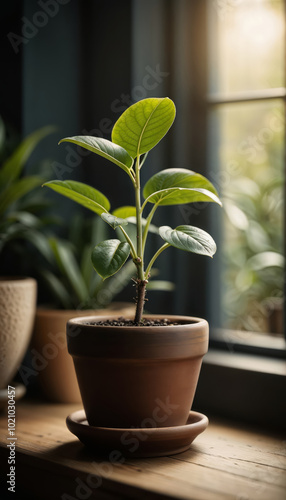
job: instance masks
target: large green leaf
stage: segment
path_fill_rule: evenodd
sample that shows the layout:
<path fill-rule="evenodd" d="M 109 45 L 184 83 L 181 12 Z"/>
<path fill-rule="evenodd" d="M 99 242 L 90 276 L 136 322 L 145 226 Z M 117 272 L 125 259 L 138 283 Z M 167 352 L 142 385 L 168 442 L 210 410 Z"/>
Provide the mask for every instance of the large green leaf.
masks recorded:
<path fill-rule="evenodd" d="M 15 181 L 11 184 L 8 184 L 5 190 L 1 192 L 0 199 L 0 214 L 3 214 L 11 205 L 33 189 L 42 185 L 43 179 L 37 176 L 28 176 Z"/>
<path fill-rule="evenodd" d="M 214 202 L 222 206 L 222 204 L 218 197 L 213 193 L 205 189 L 199 188 L 185 188 L 175 187 L 158 191 L 150 195 L 146 200 L 151 203 L 156 204 L 160 206 L 165 205 L 176 205 L 197 202 Z"/>
<path fill-rule="evenodd" d="M 110 208 L 110 203 L 108 199 L 99 191 L 83 183 L 75 181 L 68 180 L 66 181 L 50 181 L 45 183 L 44 185 L 65 196 L 96 213 L 100 215 L 104 212 L 108 212 Z"/>
<path fill-rule="evenodd" d="M 48 126 L 40 129 L 32 133 L 25 138 L 16 149 L 12 155 L 5 161 L 1 169 L 0 174 L 0 186 L 3 186 L 16 179 L 20 176 L 24 166 L 31 154 L 39 142 L 41 140 L 49 134 L 53 133 L 57 129 L 54 127 Z"/>
<path fill-rule="evenodd" d="M 173 123 L 175 116 L 175 104 L 168 98 L 148 98 L 140 101 L 129 107 L 120 117 L 115 124 L 112 133 L 112 141 L 125 149 L 133 159 L 137 156 L 147 152 L 153 148 L 165 135 Z"/>
<path fill-rule="evenodd" d="M 115 229 L 119 226 L 123 226 L 128 225 L 128 221 L 126 219 L 120 218 L 117 217 L 108 213 L 102 213 L 101 216 L 102 219 L 107 223 L 114 229 Z"/>
<path fill-rule="evenodd" d="M 182 225 L 174 229 L 173 229 L 168 226 L 163 226 L 159 228 L 159 233 L 163 240 L 175 247 L 179 249 L 191 252 L 198 254 L 205 255 L 212 257 L 216 251 L 216 245 L 212 237 L 206 232 L 201 229 L 192 226 L 186 225 Z"/>
<path fill-rule="evenodd" d="M 178 187 L 183 188 L 200 188 L 205 189 L 213 193 L 217 196 L 219 196 L 215 188 L 211 182 L 203 176 L 195 172 L 186 169 L 173 168 L 169 169 L 166 169 L 159 172 L 152 176 L 147 182 L 144 187 L 143 192 L 144 197 L 147 198 L 154 193 L 160 191 L 170 188 Z"/>
<path fill-rule="evenodd" d="M 133 160 L 125 149 L 118 145 L 108 140 L 102 138 L 98 138 L 90 136 L 76 136 L 72 137 L 68 137 L 61 140 L 59 144 L 63 142 L 68 142 L 73 143 L 101 156 L 105 158 L 114 163 L 128 173 L 128 172 L 132 165 Z"/>
<path fill-rule="evenodd" d="M 136 216 L 136 207 L 134 206 L 121 206 L 123 207 L 119 207 L 112 212 L 113 215 L 120 218 L 126 218 L 132 216 Z"/>
<path fill-rule="evenodd" d="M 91 259 L 95 270 L 101 276 L 103 280 L 115 274 L 123 265 L 127 259 L 130 253 L 130 247 L 128 243 L 124 243 L 119 240 L 115 239 L 111 239 L 102 242 L 93 248 Z"/>

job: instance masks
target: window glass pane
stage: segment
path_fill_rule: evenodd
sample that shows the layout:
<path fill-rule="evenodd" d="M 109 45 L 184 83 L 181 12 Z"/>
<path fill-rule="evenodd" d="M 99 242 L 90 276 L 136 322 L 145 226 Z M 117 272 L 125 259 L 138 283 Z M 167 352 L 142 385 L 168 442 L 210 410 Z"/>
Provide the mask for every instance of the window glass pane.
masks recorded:
<path fill-rule="evenodd" d="M 285 69 L 285 57 L 284 46 L 285 32 L 284 17 L 285 5 L 284 0 L 274 0 L 270 1 L 258 0 L 234 0 L 228 1 L 210 0 L 209 9 L 209 27 L 210 35 L 209 54 L 210 70 L 209 91 L 221 93 L 226 92 L 247 91 L 279 87 L 284 87 Z"/>
<path fill-rule="evenodd" d="M 211 157 L 210 175 L 217 182 L 224 206 L 220 230 L 222 240 L 218 244 L 219 249 L 217 275 L 213 277 L 213 287 L 220 283 L 220 303 L 213 304 L 213 321 L 219 326 L 252 331 L 282 333 L 282 307 L 284 266 L 283 247 L 283 218 L 285 211 L 283 203 L 284 181 L 284 143 L 285 131 L 284 104 L 281 99 L 270 101 L 222 105 L 215 108 L 210 114 Z M 218 171 L 213 170 L 216 162 L 218 166 Z"/>

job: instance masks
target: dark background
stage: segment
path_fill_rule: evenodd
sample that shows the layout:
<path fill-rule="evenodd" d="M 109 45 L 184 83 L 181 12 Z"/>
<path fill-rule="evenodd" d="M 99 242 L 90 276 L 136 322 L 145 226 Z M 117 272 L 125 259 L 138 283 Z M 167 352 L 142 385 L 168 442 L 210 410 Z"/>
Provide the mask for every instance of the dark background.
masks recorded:
<path fill-rule="evenodd" d="M 57 131 L 42 141 L 33 154 L 30 165 L 44 158 L 50 158 L 53 178 L 75 179 L 90 183 L 107 195 L 113 208 L 125 204 L 133 204 L 133 193 L 123 171 L 99 157 L 81 156 L 82 150 L 57 144 L 62 137 L 81 134 L 110 136 L 111 126 L 129 103 L 145 97 L 168 96 L 174 100 L 177 108 L 177 118 L 167 137 L 149 155 L 143 174 L 142 185 L 156 171 L 170 167 L 189 168 L 204 174 L 206 166 L 204 97 L 206 86 L 205 76 L 206 72 L 205 46 L 193 43 L 199 31 L 202 36 L 205 29 L 205 20 L 200 18 L 200 2 L 186 2 L 180 12 L 175 1 L 127 0 L 91 1 L 66 0 L 61 4 L 56 1 L 17 1 L 2 4 L 1 25 L 1 57 L 2 67 L 0 100 L 0 112 L 5 122 L 22 137 L 44 125 L 56 125 Z M 176 292 L 153 292 L 148 305 L 150 312 L 182 313 L 208 317 L 208 294 L 206 282 L 208 264 L 207 258 L 170 249 L 157 260 L 161 278 L 175 281 Z M 208 229 L 208 215 L 218 206 L 192 212 L 190 206 L 161 208 L 158 212 L 156 224 L 173 226 L 190 223 Z M 68 218 L 79 209 L 77 205 L 51 192 L 61 214 Z M 148 82 L 154 84 L 151 90 L 143 86 L 147 75 L 157 71 L 157 77 L 149 78 Z M 130 298 L 133 290 L 120 298 Z M 154 240 L 154 249 L 161 243 Z"/>

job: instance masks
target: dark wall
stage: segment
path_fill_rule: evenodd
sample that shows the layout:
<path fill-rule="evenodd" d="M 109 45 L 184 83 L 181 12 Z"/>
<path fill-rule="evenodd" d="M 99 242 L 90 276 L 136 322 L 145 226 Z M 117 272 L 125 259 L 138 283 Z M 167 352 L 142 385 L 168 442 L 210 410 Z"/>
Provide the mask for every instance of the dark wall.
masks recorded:
<path fill-rule="evenodd" d="M 21 77 L 22 67 L 22 52 L 16 53 L 12 45 L 10 40 L 14 38 L 14 34 L 21 33 L 22 0 L 16 0 L 12 2 L 5 2 L 1 5 L 0 28 L 0 37 L 1 41 L 0 46 L 1 73 L 0 84 L 0 114 L 4 121 L 14 127 L 20 134 L 22 125 L 22 81 Z"/>

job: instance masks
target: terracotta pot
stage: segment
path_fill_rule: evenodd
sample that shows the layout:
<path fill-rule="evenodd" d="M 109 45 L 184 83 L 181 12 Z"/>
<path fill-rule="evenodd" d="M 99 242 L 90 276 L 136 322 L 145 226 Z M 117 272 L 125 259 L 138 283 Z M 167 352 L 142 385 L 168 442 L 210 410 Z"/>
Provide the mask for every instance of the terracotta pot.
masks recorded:
<path fill-rule="evenodd" d="M 20 365 L 28 347 L 31 337 L 33 326 L 36 306 L 37 284 L 35 280 L 31 278 L 10 278 L 1 277 L 0 280 L 0 389 L 6 387 L 9 382 L 11 382 Z"/>
<path fill-rule="evenodd" d="M 91 325 L 85 324 L 89 321 L 95 321 L 100 318 L 73 318 L 67 324 L 68 349 L 73 358 L 84 407 L 89 424 L 94 426 L 118 428 L 144 427 L 166 427 L 186 424 L 195 393 L 203 356 L 208 350 L 208 323 L 202 319 L 183 316 L 167 316 L 170 321 L 179 323 L 178 325 L 149 327 L 140 326 L 134 327 L 115 327 Z M 165 318 L 166 316 L 147 316 L 151 318 Z M 101 320 L 108 320 L 107 316 L 101 318 Z"/>
<path fill-rule="evenodd" d="M 94 316 L 106 314 L 117 316 L 133 313 L 135 305 L 127 303 L 115 303 L 110 305 L 107 309 L 95 310 L 58 310 L 43 308 L 38 308 L 36 314 L 34 332 L 32 343 L 32 364 L 37 373 L 42 390 L 46 397 L 52 401 L 62 403 L 81 403 L 81 398 L 77 380 L 72 360 L 67 351 L 66 334 L 66 324 L 69 319 L 75 316 Z"/>

